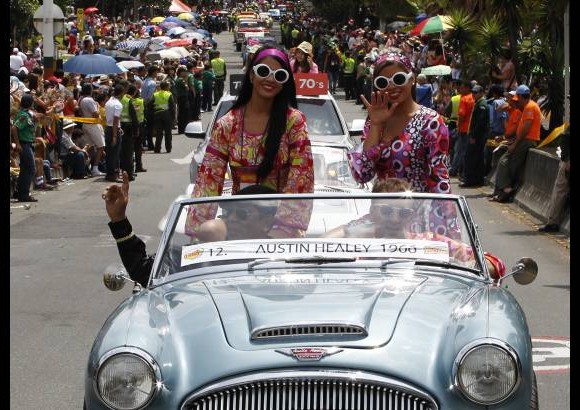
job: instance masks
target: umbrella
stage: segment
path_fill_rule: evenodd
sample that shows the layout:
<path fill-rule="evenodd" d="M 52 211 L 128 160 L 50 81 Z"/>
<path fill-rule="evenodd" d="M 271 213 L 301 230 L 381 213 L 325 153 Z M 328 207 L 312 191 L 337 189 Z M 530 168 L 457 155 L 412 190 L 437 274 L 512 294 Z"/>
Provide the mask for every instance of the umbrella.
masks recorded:
<path fill-rule="evenodd" d="M 182 39 L 189 38 L 193 38 L 197 40 L 201 40 L 205 37 L 202 33 L 194 32 L 186 32 L 180 35 Z"/>
<path fill-rule="evenodd" d="M 199 33 L 203 34 L 205 37 L 209 37 L 210 35 L 209 31 L 208 31 L 204 29 L 196 29 L 196 32 Z"/>
<path fill-rule="evenodd" d="M 172 16 L 168 17 L 164 20 L 164 24 L 166 22 L 171 22 L 176 23 L 181 26 L 189 25 L 188 24 L 188 23 L 176 17 Z"/>
<path fill-rule="evenodd" d="M 122 61 L 116 64 L 119 65 L 117 66 L 123 67 L 128 70 L 135 68 L 143 67 L 145 65 L 139 61 L 132 60 L 129 61 Z"/>
<path fill-rule="evenodd" d="M 164 51 L 171 51 L 176 53 L 180 55 L 180 57 L 186 57 L 192 54 L 186 49 L 185 48 L 180 46 L 177 46 L 175 47 L 168 48 L 168 49 Z"/>
<path fill-rule="evenodd" d="M 185 12 L 178 15 L 177 18 L 181 20 L 190 21 L 194 19 L 193 15 L 190 13 Z"/>
<path fill-rule="evenodd" d="M 182 27 L 174 27 L 167 31 L 166 35 L 169 36 L 175 35 L 176 36 L 183 34 L 185 31 L 186 30 Z"/>
<path fill-rule="evenodd" d="M 170 49 L 164 49 L 148 53 L 146 56 L 147 59 L 155 61 L 155 60 L 170 59 L 176 59 L 178 60 L 182 58 L 182 57 L 179 53 L 174 50 Z"/>
<path fill-rule="evenodd" d="M 118 49 L 127 50 L 131 50 L 136 48 L 139 49 L 146 49 L 150 41 L 150 39 L 144 39 L 142 40 L 129 40 L 120 42 L 116 44 L 116 45 Z"/>
<path fill-rule="evenodd" d="M 165 17 L 158 16 L 153 18 L 149 21 L 152 23 L 157 24 L 163 22 L 165 19 Z"/>
<path fill-rule="evenodd" d="M 83 54 L 72 57 L 63 64 L 63 71 L 70 73 L 85 74 L 115 74 L 123 71 L 118 67 L 114 58 L 112 57 L 100 54 Z"/>
<path fill-rule="evenodd" d="M 99 9 L 95 7 L 89 7 L 84 10 L 84 14 L 88 14 L 95 13 L 99 11 Z"/>
<path fill-rule="evenodd" d="M 438 33 L 451 29 L 452 27 L 450 24 L 450 17 L 445 15 L 435 15 L 437 16 L 430 17 L 423 20 L 414 27 L 409 33 L 410 36 L 414 36 L 427 34 Z"/>
<path fill-rule="evenodd" d="M 124 51 L 118 50 L 112 50 L 109 55 L 117 60 L 120 60 L 125 59 L 129 60 L 133 58 L 133 56 L 128 53 Z"/>
<path fill-rule="evenodd" d="M 163 22 L 159 24 L 159 27 L 166 30 L 169 29 L 177 27 L 181 27 L 176 23 L 172 22 Z"/>
<path fill-rule="evenodd" d="M 172 39 L 168 36 L 159 36 L 151 39 L 151 43 L 156 44 L 161 44 Z"/>
<path fill-rule="evenodd" d="M 176 39 L 165 42 L 164 45 L 169 47 L 184 46 L 188 46 L 192 44 L 192 42 L 191 38 L 189 39 Z"/>
<path fill-rule="evenodd" d="M 426 67 L 421 70 L 421 74 L 434 76 L 449 75 L 451 72 L 451 67 L 447 65 L 436 65 L 432 66 Z"/>
<path fill-rule="evenodd" d="M 401 29 L 401 28 L 406 26 L 410 23 L 409 22 L 401 21 L 395 21 L 386 25 L 387 32 L 388 31 L 393 31 Z"/>

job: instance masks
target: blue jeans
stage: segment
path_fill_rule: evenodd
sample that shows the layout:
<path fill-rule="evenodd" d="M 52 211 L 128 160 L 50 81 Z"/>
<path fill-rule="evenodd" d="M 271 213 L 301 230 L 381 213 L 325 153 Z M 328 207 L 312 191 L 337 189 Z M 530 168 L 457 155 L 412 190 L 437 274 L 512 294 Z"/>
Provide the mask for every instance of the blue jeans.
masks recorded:
<path fill-rule="evenodd" d="M 34 152 L 33 143 L 29 142 L 20 142 L 22 149 L 20 153 L 20 169 L 17 184 L 18 200 L 24 200 L 30 197 L 30 188 L 35 176 L 36 168 L 35 170 Z"/>
<path fill-rule="evenodd" d="M 327 74 L 328 74 L 329 84 L 329 88 L 332 93 L 336 92 L 336 88 L 338 87 L 339 77 L 339 71 L 333 71 L 329 70 Z"/>
<path fill-rule="evenodd" d="M 63 162 L 63 166 L 72 169 L 71 175 L 73 178 L 78 177 L 82 177 L 86 175 L 85 156 L 84 152 L 71 152 L 64 157 Z"/>
<path fill-rule="evenodd" d="M 106 158 L 106 176 L 109 178 L 118 178 L 119 161 L 121 142 L 122 137 L 121 137 L 118 132 L 116 144 L 112 145 L 112 130 L 113 130 L 111 126 L 107 126 L 105 130 L 105 148 Z"/>
<path fill-rule="evenodd" d="M 466 154 L 468 138 L 466 133 L 462 133 L 458 132 L 456 140 L 454 147 L 454 156 L 451 164 L 450 173 L 455 173 L 459 174 L 462 173 L 464 166 L 465 152 Z"/>

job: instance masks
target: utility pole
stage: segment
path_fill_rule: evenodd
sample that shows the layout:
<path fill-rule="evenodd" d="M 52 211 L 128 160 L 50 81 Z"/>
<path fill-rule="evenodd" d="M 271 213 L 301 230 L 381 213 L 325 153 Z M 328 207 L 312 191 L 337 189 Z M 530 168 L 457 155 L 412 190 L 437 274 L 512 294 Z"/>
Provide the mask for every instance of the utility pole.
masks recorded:
<path fill-rule="evenodd" d="M 33 18 L 34 25 L 37 31 L 41 33 L 43 37 L 43 52 L 44 78 L 46 79 L 53 75 L 55 68 L 55 53 L 54 36 L 60 32 L 64 25 L 64 15 L 61 9 L 56 5 L 54 5 L 53 0 L 44 0 L 44 3 L 35 11 Z"/>

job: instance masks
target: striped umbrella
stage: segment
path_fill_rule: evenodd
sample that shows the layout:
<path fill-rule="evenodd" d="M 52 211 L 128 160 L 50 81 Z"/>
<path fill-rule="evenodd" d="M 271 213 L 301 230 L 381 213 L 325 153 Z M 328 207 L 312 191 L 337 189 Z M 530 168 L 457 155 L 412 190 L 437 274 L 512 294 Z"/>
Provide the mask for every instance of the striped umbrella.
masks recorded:
<path fill-rule="evenodd" d="M 437 16 L 430 17 L 423 20 L 414 27 L 409 33 L 410 36 L 415 36 L 427 34 L 438 33 L 451 29 L 452 27 L 450 24 L 450 16 L 444 15 L 435 15 Z"/>
<path fill-rule="evenodd" d="M 116 44 L 117 48 L 121 50 L 132 50 L 136 48 L 139 49 L 146 49 L 150 41 L 149 39 L 146 39 L 142 40 L 128 40 L 120 42 Z"/>

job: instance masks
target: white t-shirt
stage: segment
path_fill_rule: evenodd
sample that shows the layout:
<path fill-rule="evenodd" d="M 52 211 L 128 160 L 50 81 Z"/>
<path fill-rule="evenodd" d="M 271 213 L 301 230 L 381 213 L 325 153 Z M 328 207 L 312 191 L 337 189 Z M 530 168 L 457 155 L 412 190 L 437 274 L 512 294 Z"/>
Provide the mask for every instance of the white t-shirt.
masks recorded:
<path fill-rule="evenodd" d="M 85 97 L 80 97 L 79 102 L 79 112 L 82 117 L 86 117 L 93 118 L 93 113 L 98 112 L 98 103 L 90 96 L 83 96 Z"/>
<path fill-rule="evenodd" d="M 120 118 L 122 109 L 122 105 L 120 101 L 115 96 L 111 96 L 105 105 L 106 121 L 106 126 L 113 126 L 113 122 L 115 117 Z"/>
<path fill-rule="evenodd" d="M 16 71 L 18 71 L 24 64 L 24 63 L 21 57 L 18 55 L 12 54 L 14 55 L 10 55 L 10 69 Z"/>

